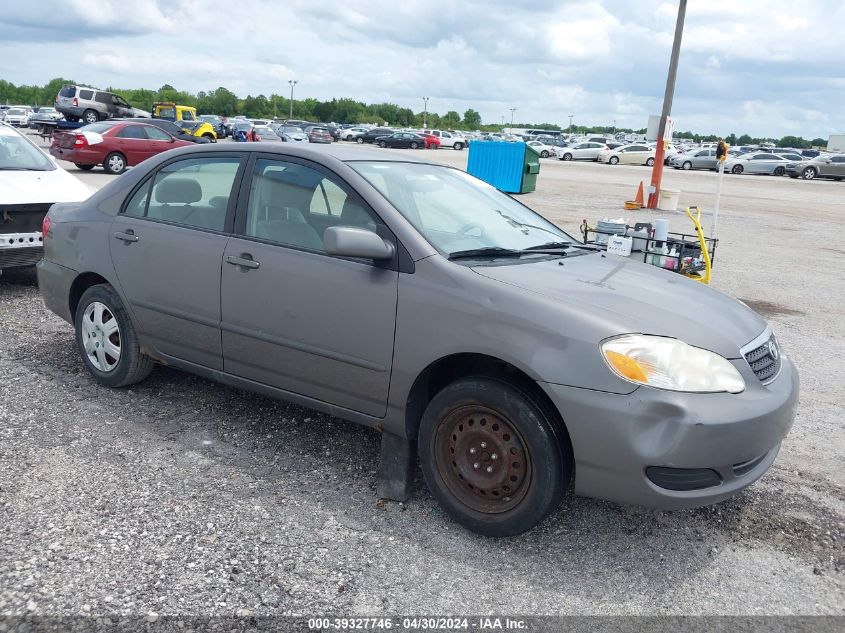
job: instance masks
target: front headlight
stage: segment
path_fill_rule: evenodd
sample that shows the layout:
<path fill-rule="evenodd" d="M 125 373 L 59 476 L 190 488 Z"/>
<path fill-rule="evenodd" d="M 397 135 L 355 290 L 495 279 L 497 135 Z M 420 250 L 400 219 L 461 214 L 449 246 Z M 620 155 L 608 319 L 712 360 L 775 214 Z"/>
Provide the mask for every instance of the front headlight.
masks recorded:
<path fill-rule="evenodd" d="M 694 347 L 674 338 L 636 334 L 627 334 L 607 340 L 601 344 L 601 351 L 610 369 L 621 378 L 634 383 L 667 390 L 698 393 L 712 393 L 717 392 L 740 393 L 745 389 L 744 380 L 734 366 L 722 356 L 700 348 Z"/>

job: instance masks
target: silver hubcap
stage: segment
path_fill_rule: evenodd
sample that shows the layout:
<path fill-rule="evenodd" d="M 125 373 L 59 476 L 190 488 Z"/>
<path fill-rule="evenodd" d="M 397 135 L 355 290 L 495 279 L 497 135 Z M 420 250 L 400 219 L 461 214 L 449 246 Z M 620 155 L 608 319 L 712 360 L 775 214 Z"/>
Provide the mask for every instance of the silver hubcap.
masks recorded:
<path fill-rule="evenodd" d="M 93 302 L 85 309 L 82 320 L 81 331 L 85 353 L 94 367 L 103 372 L 108 372 L 114 369 L 120 360 L 121 350 L 121 336 L 118 324 L 114 315 L 106 305 L 100 302 Z"/>
<path fill-rule="evenodd" d="M 124 163 L 122 158 L 118 156 L 112 156 L 109 160 L 109 164 L 110 168 L 116 171 L 122 170 Z"/>

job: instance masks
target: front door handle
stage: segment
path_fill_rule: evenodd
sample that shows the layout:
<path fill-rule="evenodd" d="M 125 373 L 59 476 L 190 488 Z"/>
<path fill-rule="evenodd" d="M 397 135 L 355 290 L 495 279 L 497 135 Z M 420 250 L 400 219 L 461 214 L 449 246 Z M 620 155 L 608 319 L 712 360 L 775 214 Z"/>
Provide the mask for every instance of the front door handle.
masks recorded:
<path fill-rule="evenodd" d="M 139 237 L 135 235 L 133 231 L 130 229 L 125 232 L 115 232 L 114 235 L 115 238 L 123 241 L 126 243 L 137 242 L 139 239 Z"/>
<path fill-rule="evenodd" d="M 243 257 L 231 256 L 232 255 L 226 256 L 225 261 L 232 265 L 239 266 L 250 269 L 256 269 L 260 266 L 259 262 L 253 260 L 247 253 Z"/>

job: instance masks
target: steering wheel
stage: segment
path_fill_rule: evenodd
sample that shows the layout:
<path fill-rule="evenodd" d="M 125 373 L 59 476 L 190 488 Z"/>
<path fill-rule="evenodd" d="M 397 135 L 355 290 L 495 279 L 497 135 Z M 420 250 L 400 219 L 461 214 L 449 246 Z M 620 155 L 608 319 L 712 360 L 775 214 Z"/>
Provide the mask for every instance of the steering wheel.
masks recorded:
<path fill-rule="evenodd" d="M 470 230 L 477 229 L 481 230 L 481 235 L 484 235 L 485 231 L 484 226 L 478 223 L 468 223 L 463 226 L 457 231 L 456 235 L 463 236 L 467 234 Z"/>

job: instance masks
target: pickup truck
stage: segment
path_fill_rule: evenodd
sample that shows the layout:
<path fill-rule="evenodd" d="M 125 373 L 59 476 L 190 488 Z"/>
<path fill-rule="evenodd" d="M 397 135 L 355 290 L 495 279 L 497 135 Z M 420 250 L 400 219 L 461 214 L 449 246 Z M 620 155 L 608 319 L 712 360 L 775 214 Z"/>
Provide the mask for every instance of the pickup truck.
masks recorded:
<path fill-rule="evenodd" d="M 440 139 L 441 147 L 450 147 L 456 150 L 461 150 L 468 146 L 465 138 L 457 133 L 438 130 L 422 130 L 426 134 L 430 134 L 439 138 Z"/>
<path fill-rule="evenodd" d="M 190 134 L 197 137 L 203 137 L 212 142 L 216 141 L 218 137 L 214 127 L 209 123 L 198 119 L 196 108 L 190 106 L 178 105 L 172 102 L 155 102 L 153 104 L 152 117 L 156 118 L 173 121 Z"/>

